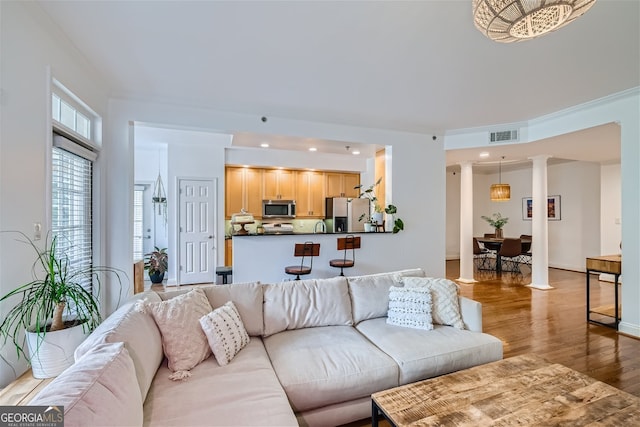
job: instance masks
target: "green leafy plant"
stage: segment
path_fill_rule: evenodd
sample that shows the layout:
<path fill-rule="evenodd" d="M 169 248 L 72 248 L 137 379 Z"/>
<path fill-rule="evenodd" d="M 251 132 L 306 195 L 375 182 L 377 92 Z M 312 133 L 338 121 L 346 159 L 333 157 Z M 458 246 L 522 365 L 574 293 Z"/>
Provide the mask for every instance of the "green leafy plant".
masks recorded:
<path fill-rule="evenodd" d="M 481 218 L 488 222 L 493 228 L 497 229 L 501 229 L 504 225 L 508 223 L 509 218 L 507 217 L 502 217 L 500 213 L 494 213 L 491 217 L 485 216 L 481 216 Z"/>
<path fill-rule="evenodd" d="M 149 253 L 145 254 L 145 264 L 144 266 L 145 270 L 148 270 L 149 274 L 154 274 L 156 273 L 161 274 L 165 272 L 168 268 L 168 255 L 165 248 L 161 249 L 155 246 L 155 250 Z"/>
<path fill-rule="evenodd" d="M 20 298 L 6 315 L 0 325 L 0 335 L 3 339 L 4 346 L 10 338 L 16 349 L 18 359 L 22 356 L 29 360 L 25 351 L 26 341 L 23 332 L 27 330 L 37 333 L 40 339 L 44 339 L 45 333 L 81 325 L 85 331 L 92 331 L 102 321 L 99 306 L 99 297 L 101 286 L 101 276 L 105 273 L 112 274 L 122 287 L 121 275 L 127 276 L 123 271 L 114 268 L 98 266 L 80 267 L 74 266 L 67 254 L 58 249 L 58 237 L 48 234 L 42 250 L 27 236 L 20 231 L 2 233 L 16 233 L 21 237 L 17 240 L 32 247 L 36 255 L 32 268 L 33 280 L 18 287 L 0 298 L 0 302 L 5 302 L 15 297 Z M 84 287 L 92 282 L 93 293 Z"/>
<path fill-rule="evenodd" d="M 361 190 L 360 195 L 359 193 L 359 198 L 366 198 L 370 200 L 374 207 L 374 212 L 383 212 L 383 208 L 379 205 L 377 197 L 375 193 L 375 189 L 380 185 L 382 178 L 381 176 L 376 182 L 368 187 L 362 192 L 363 185 L 361 184 L 353 188 L 356 189 Z"/>
<path fill-rule="evenodd" d="M 404 224 L 402 219 L 398 218 L 394 218 L 394 223 L 393 232 L 394 234 L 400 232 L 398 231 L 404 230 Z M 391 215 L 395 215 L 397 212 L 397 208 L 395 205 L 389 204 L 385 209 L 385 213 Z"/>

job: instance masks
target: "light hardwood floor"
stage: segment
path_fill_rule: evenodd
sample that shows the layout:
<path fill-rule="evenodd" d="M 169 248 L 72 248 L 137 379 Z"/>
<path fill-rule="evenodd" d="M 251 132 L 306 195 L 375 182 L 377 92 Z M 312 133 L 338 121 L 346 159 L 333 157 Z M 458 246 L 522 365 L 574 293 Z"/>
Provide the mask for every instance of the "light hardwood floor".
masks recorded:
<path fill-rule="evenodd" d="M 554 289 L 545 291 L 525 287 L 531 277 L 506 273 L 500 276 L 488 271 L 476 272 L 475 278 L 478 282 L 471 284 L 459 283 L 462 295 L 483 303 L 483 331 L 503 340 L 505 358 L 528 353 L 537 354 L 554 363 L 562 364 L 634 395 L 640 397 L 640 340 L 619 334 L 612 328 L 586 323 L 586 278 L 584 273 L 549 268 L 549 280 Z M 591 275 L 592 306 L 613 304 L 613 283 L 600 282 L 597 275 Z M 459 261 L 447 261 L 446 277 L 455 281 L 459 276 Z M 370 419 L 348 424 L 349 427 L 361 427 L 370 426 Z"/>

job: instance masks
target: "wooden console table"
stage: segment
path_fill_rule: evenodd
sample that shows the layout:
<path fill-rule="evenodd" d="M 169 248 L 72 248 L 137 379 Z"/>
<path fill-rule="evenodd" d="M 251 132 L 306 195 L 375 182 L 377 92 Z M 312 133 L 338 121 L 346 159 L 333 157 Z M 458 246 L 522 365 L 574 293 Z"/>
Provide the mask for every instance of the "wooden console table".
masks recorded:
<path fill-rule="evenodd" d="M 31 399 L 43 388 L 53 380 L 53 378 L 43 379 L 33 378 L 31 368 L 22 375 L 3 389 L 0 390 L 0 406 L 19 406 L 28 405 Z"/>
<path fill-rule="evenodd" d="M 621 316 L 621 312 L 619 304 L 619 278 L 621 274 L 621 255 L 605 255 L 607 256 L 591 257 L 586 258 L 586 308 L 587 322 L 589 322 L 613 328 L 617 330 Z M 590 307 L 590 273 L 604 273 L 613 274 L 615 278 L 614 285 L 614 303 L 613 307 L 609 306 Z M 590 318 L 592 313 L 614 318 L 614 323 L 608 323 Z"/>

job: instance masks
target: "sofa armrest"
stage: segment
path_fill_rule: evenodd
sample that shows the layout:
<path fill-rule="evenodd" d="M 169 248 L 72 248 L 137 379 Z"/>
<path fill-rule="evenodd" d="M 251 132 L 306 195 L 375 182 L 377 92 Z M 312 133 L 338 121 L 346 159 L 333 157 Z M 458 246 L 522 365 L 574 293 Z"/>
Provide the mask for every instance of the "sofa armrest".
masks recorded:
<path fill-rule="evenodd" d="M 482 332 L 482 304 L 474 300 L 461 296 L 459 296 L 460 308 L 463 321 L 467 329 L 476 332 Z"/>

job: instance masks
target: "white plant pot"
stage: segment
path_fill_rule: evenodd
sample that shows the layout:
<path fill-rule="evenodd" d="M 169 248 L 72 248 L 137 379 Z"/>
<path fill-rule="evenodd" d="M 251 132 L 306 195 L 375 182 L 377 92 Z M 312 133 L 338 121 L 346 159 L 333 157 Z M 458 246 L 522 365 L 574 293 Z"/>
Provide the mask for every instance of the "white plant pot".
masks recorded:
<path fill-rule="evenodd" d="M 367 232 L 371 232 L 375 231 L 375 225 L 370 223 L 365 223 L 364 226 L 364 231 Z"/>
<path fill-rule="evenodd" d="M 53 332 L 47 332 L 43 338 L 40 334 L 27 330 L 26 334 L 29 357 L 31 364 L 34 378 L 43 379 L 57 376 L 74 363 L 74 351 L 88 335 L 89 331 L 85 332 L 82 325 L 78 325 L 73 327 Z"/>
<path fill-rule="evenodd" d="M 384 217 L 384 213 L 382 212 L 374 212 L 372 215 L 372 219 L 376 224 L 381 225 L 383 224 Z"/>

